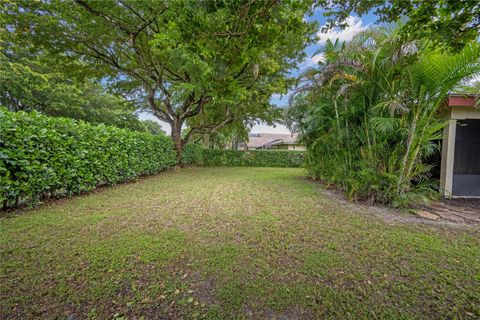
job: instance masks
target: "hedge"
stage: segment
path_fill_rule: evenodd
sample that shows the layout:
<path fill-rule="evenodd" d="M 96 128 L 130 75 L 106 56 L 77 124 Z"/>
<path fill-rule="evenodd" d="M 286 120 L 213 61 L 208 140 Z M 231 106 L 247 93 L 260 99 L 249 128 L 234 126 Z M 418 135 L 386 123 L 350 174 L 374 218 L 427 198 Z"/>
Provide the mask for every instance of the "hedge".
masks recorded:
<path fill-rule="evenodd" d="M 102 125 L 96 126 L 72 119 L 48 117 L 35 112 L 28 113 L 24 112 L 12 113 L 0 107 L 0 203 L 5 208 L 14 207 L 21 203 L 35 204 L 40 200 L 54 196 L 76 194 L 93 189 L 102 184 L 112 184 L 137 178 L 141 175 L 152 174 L 165 169 L 175 164 L 176 160 L 173 144 L 169 137 L 131 131 Z M 187 164 L 199 161 L 199 150 L 197 146 L 187 146 L 183 163 Z"/>
<path fill-rule="evenodd" d="M 204 149 L 202 157 L 204 166 L 233 166 L 256 167 L 298 167 L 302 166 L 304 158 L 304 151 L 296 151 L 256 150 L 252 151 L 232 150 Z"/>
<path fill-rule="evenodd" d="M 203 147 L 202 145 L 190 143 L 185 146 L 182 157 L 182 164 L 186 165 L 193 164 L 200 164 L 202 160 L 202 153 Z"/>

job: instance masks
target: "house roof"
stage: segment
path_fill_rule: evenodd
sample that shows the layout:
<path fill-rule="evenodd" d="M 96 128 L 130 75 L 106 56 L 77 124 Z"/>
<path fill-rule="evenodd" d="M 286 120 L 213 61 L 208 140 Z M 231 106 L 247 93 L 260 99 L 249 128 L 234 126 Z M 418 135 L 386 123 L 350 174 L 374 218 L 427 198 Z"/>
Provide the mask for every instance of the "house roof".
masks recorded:
<path fill-rule="evenodd" d="M 267 147 L 272 145 L 291 144 L 298 144 L 298 134 L 281 134 L 259 133 L 249 135 L 249 140 L 247 143 L 248 148 L 256 148 Z"/>
<path fill-rule="evenodd" d="M 475 106 L 475 102 L 479 97 L 480 99 L 480 95 L 476 94 L 449 94 L 448 99 L 448 106 L 453 107 L 473 107 Z"/>

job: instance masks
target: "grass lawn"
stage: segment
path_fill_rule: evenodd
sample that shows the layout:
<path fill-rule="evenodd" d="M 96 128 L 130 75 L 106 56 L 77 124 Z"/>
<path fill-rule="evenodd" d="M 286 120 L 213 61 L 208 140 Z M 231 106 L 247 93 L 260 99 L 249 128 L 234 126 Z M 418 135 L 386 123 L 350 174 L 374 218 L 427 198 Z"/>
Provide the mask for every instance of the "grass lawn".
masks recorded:
<path fill-rule="evenodd" d="M 121 185 L 84 196 L 59 201 L 36 209 L 0 218 L 0 318 L 35 319 L 65 318 L 70 319 L 110 319 L 204 318 L 213 319 L 250 318 L 295 319 L 299 318 L 368 319 L 480 318 L 480 227 L 450 227 L 438 224 L 389 223 L 358 206 L 347 204 L 322 192 L 320 185 L 304 179 L 302 169 L 258 168 L 189 168 L 169 171 L 131 183 Z"/>

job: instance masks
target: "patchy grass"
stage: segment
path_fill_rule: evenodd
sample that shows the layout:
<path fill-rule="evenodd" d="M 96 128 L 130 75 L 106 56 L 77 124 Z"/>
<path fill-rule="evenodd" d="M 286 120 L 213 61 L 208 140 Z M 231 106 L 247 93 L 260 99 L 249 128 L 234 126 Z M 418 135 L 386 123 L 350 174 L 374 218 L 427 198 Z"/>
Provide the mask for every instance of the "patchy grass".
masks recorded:
<path fill-rule="evenodd" d="M 0 295 L 0 318 L 88 318 L 92 319 L 187 318 L 255 318 L 410 319 L 419 318 L 472 319 L 480 317 L 480 227 L 456 228 L 434 225 L 388 223 L 358 207 L 347 205 L 323 193 L 319 185 L 302 179 L 302 169 L 254 168 L 189 168 L 165 173 L 135 182 L 47 205 L 37 209 L 14 214 L 1 218 Z"/>

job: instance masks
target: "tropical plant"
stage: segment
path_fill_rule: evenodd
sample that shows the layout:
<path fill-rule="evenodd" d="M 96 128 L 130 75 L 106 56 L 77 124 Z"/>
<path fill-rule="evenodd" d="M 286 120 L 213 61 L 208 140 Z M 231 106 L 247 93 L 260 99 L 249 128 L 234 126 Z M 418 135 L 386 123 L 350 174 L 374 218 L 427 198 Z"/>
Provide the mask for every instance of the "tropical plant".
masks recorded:
<path fill-rule="evenodd" d="M 424 202 L 436 195 L 435 184 L 430 175 L 432 167 L 424 160 L 439 150 L 438 141 L 445 123 L 438 115 L 446 95 L 464 79 L 480 73 L 480 45 L 476 42 L 469 43 L 459 54 L 442 53 L 425 40 L 405 42 L 400 33 L 403 24 L 395 24 L 368 30 L 358 35 L 347 45 L 328 41 L 323 49 L 324 59 L 316 69 L 309 70 L 302 75 L 288 112 L 290 125 L 298 127 L 308 148 L 306 160 L 308 170 L 311 175 L 344 189 L 351 198 L 367 198 L 373 201 L 401 206 L 415 202 Z"/>

